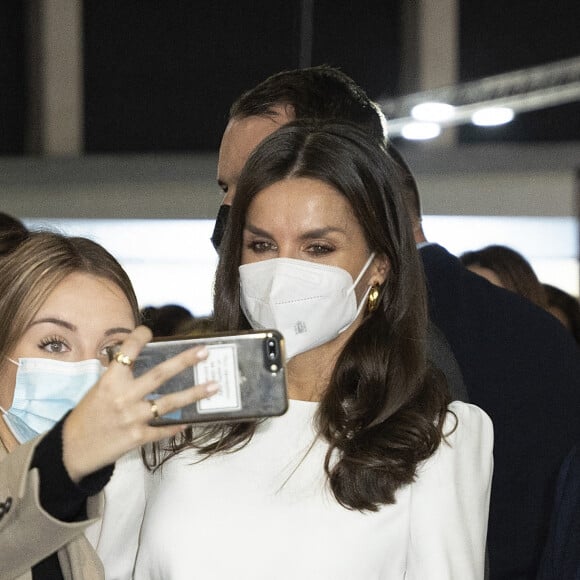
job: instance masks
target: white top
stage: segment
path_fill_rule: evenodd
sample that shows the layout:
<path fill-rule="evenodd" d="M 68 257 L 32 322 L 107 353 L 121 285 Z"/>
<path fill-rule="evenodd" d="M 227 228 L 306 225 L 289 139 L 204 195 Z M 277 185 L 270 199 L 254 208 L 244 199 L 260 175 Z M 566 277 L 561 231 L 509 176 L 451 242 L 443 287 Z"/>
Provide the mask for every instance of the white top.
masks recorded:
<path fill-rule="evenodd" d="M 131 578 L 134 558 L 138 547 L 138 535 L 145 503 L 145 483 L 149 477 L 142 460 L 140 450 L 137 449 L 128 453 L 116 462 L 113 476 L 104 489 L 104 516 L 85 530 L 85 535 L 96 550 L 106 570 L 106 580 L 126 580 Z"/>
<path fill-rule="evenodd" d="M 266 580 L 475 580 L 483 578 L 485 542 L 492 471 L 493 428 L 490 420 L 480 408 L 456 401 L 449 406 L 459 420 L 457 428 L 435 454 L 420 466 L 416 482 L 397 491 L 395 505 L 384 505 L 378 512 L 362 512 L 341 508 L 330 491 L 322 468 L 327 444 L 314 438 L 313 417 L 318 404 L 292 400 L 287 414 L 262 423 L 250 443 L 241 450 L 196 463 L 197 455 L 192 449 L 175 456 L 154 474 L 145 474 L 145 511 L 136 510 L 134 496 L 141 484 L 127 484 L 136 474 L 132 468 L 126 482 L 134 513 L 131 525 L 124 509 L 122 530 L 113 524 L 119 517 L 106 511 L 100 540 L 108 551 L 103 556 L 109 578 L 118 578 L 135 563 L 135 579 Z M 107 534 L 112 534 L 122 549 L 112 554 Z M 143 516 L 135 560 L 131 547 Z M 453 414 L 447 414 L 445 433 L 456 423 Z M 122 470 L 115 476 L 122 481 Z"/>

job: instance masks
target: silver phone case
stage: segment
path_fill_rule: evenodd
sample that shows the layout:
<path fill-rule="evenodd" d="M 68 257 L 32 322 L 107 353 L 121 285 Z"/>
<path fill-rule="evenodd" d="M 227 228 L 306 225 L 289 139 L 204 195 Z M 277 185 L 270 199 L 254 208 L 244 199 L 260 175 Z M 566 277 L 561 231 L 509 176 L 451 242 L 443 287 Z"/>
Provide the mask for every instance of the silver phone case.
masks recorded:
<path fill-rule="evenodd" d="M 281 415 L 286 412 L 288 405 L 286 384 L 284 343 L 282 335 L 277 330 L 243 331 L 238 334 L 216 334 L 196 338 L 176 337 L 156 340 L 146 345 L 134 363 L 133 372 L 138 377 L 154 366 L 182 351 L 197 345 L 206 345 L 210 352 L 207 360 L 178 374 L 166 382 L 150 395 L 151 400 L 166 394 L 184 389 L 211 379 L 218 381 L 222 387 L 216 395 L 150 421 L 152 425 L 193 423 L 236 422 Z"/>

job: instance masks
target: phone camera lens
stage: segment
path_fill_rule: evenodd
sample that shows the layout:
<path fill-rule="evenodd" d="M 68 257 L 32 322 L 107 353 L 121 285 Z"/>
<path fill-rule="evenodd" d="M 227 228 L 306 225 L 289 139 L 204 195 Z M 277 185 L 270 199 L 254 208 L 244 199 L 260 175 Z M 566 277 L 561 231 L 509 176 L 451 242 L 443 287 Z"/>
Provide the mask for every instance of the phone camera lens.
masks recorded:
<path fill-rule="evenodd" d="M 276 342 L 273 340 L 269 340 L 267 343 L 267 353 L 268 359 L 273 360 L 275 360 L 277 356 Z"/>

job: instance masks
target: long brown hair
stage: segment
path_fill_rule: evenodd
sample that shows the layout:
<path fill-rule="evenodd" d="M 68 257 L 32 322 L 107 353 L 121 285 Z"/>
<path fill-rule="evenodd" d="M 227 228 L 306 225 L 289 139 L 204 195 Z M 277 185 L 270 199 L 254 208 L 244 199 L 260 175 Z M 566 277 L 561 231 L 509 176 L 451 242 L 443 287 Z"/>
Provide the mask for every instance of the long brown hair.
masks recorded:
<path fill-rule="evenodd" d="M 7 255 L 0 257 L 0 373 L 3 369 L 5 362 L 45 301 L 47 297 L 62 280 L 70 274 L 80 272 L 91 274 L 108 280 L 119 287 L 129 302 L 135 319 L 135 324 L 139 324 L 139 310 L 136 296 L 128 276 L 116 259 L 100 245 L 88 239 L 80 237 L 68 237 L 56 232 L 28 232 L 24 240 Z"/>
<path fill-rule="evenodd" d="M 325 467 L 335 498 L 345 507 L 363 510 L 376 510 L 381 504 L 392 503 L 397 488 L 413 481 L 418 463 L 432 455 L 440 444 L 448 397 L 442 376 L 428 366 L 425 350 L 427 318 L 425 286 L 411 227 L 401 195 L 398 168 L 379 141 L 353 126 L 335 124 L 318 127 L 298 122 L 285 126 L 264 141 L 251 156 L 241 175 L 222 246 L 215 284 L 214 313 L 217 330 L 246 329 L 250 326 L 240 307 L 239 272 L 245 216 L 255 195 L 275 182 L 291 177 L 307 177 L 323 181 L 345 196 L 364 231 L 369 250 L 388 258 L 390 273 L 380 292 L 380 307 L 367 315 L 349 340 L 339 357 L 317 415 L 319 433 L 329 444 Z M 174 450 L 193 445 L 206 454 L 234 450 L 250 440 L 256 425 L 242 425 L 211 428 L 198 437 L 187 436 Z"/>
<path fill-rule="evenodd" d="M 501 281 L 502 287 L 516 293 L 542 308 L 547 308 L 547 298 L 544 288 L 538 279 L 530 263 L 519 253 L 511 248 L 500 245 L 491 245 L 478 250 L 465 252 L 460 256 L 460 260 L 465 267 L 478 266 L 493 271 Z"/>

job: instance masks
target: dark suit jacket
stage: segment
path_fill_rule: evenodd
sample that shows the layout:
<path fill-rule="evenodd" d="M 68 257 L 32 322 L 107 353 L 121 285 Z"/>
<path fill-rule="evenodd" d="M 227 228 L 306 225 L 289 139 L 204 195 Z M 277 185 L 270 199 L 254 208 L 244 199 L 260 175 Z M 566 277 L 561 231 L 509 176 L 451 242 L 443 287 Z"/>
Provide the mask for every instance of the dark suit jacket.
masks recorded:
<path fill-rule="evenodd" d="M 559 474 L 550 531 L 538 577 L 538 580 L 580 580 L 580 442 L 567 457 L 563 464 Z"/>
<path fill-rule="evenodd" d="M 565 456 L 580 437 L 580 352 L 569 334 L 555 318 L 519 296 L 495 286 L 464 268 L 457 259 L 440 246 L 428 245 L 420 249 L 428 284 L 430 318 L 444 334 L 459 364 L 467 388 L 470 401 L 486 411 L 494 423 L 494 466 L 488 537 L 491 580 L 515 580 L 535 578 L 549 523 L 556 474 Z"/>

